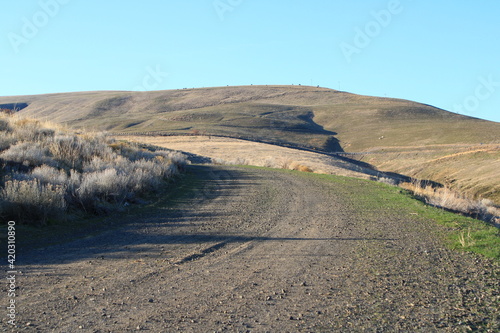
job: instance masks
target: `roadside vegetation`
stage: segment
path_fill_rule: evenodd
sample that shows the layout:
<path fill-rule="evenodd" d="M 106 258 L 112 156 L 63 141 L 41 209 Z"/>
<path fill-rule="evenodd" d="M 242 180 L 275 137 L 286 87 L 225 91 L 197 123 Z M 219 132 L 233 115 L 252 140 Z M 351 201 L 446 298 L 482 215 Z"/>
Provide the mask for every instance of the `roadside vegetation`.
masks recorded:
<path fill-rule="evenodd" d="M 442 237 L 446 239 L 449 246 L 455 249 L 477 253 L 500 260 L 500 230 L 492 224 L 492 215 L 486 211 L 489 206 L 477 201 L 472 201 L 462 198 L 457 194 L 451 194 L 445 188 L 442 192 L 448 194 L 437 194 L 436 198 L 431 195 L 422 201 L 432 204 L 418 209 L 418 215 L 432 220 L 445 227 Z M 456 214 L 458 210 L 442 207 L 445 205 L 451 207 L 454 205 L 443 203 L 439 204 L 431 202 L 436 199 L 438 203 L 443 200 L 448 196 L 454 199 L 448 199 L 456 205 L 471 205 L 467 207 L 458 208 L 468 212 L 467 216 Z M 409 191 L 408 194 L 415 198 L 415 192 Z M 416 198 L 421 199 L 417 194 Z"/>
<path fill-rule="evenodd" d="M 410 191 L 418 198 L 430 205 L 437 207 L 464 214 L 499 226 L 500 224 L 500 209 L 493 201 L 486 199 L 475 200 L 470 198 L 465 195 L 446 187 L 436 187 L 428 185 L 426 186 L 418 181 L 412 181 L 414 182 L 400 184 L 401 187 Z"/>
<path fill-rule="evenodd" d="M 381 147 L 374 149 L 374 153 L 361 156 L 359 159 L 376 167 L 381 170 L 394 172 L 418 179 L 428 179 L 442 184 L 453 191 L 461 193 L 472 199 L 488 199 L 500 206 L 500 151 L 500 145 L 498 139 L 495 143 L 452 145 L 419 146 L 390 148 Z"/>
<path fill-rule="evenodd" d="M 411 191 L 386 184 L 360 179 L 327 175 L 299 173 L 305 177 L 313 177 L 329 181 L 348 185 L 348 191 L 341 193 L 347 198 L 353 198 L 364 208 L 359 210 L 360 219 L 378 216 L 382 219 L 388 215 L 392 217 L 395 211 L 400 216 L 412 216 L 416 219 L 421 219 L 434 222 L 436 226 L 435 231 L 449 247 L 457 250 L 477 253 L 500 261 L 500 229 L 487 222 L 470 217 L 457 214 L 441 207 L 433 207 L 420 198 Z M 378 228 L 384 228 L 382 223 Z M 375 235 L 377 230 L 371 230 Z"/>
<path fill-rule="evenodd" d="M 120 209 L 125 206 L 140 202 L 142 197 L 159 190 L 171 178 L 180 172 L 186 163 L 186 158 L 183 154 L 166 150 L 145 149 L 138 145 L 116 141 L 103 133 L 74 133 L 60 126 L 31 119 L 22 119 L 14 116 L 0 115 L 0 215 L 3 220 L 14 220 L 20 224 L 42 225 L 52 220 L 63 220 L 75 214 L 104 215 Z"/>

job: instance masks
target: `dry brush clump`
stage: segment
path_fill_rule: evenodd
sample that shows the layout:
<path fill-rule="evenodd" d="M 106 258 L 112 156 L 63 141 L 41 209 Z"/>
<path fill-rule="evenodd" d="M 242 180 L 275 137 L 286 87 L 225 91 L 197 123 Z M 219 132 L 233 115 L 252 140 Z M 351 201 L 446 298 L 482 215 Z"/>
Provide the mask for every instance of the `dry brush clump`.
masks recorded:
<path fill-rule="evenodd" d="M 308 166 L 292 160 L 290 159 L 282 159 L 270 158 L 265 160 L 265 165 L 263 166 L 274 168 L 299 171 L 304 172 L 313 172 L 312 168 Z"/>
<path fill-rule="evenodd" d="M 492 201 L 487 199 L 477 200 L 472 199 L 447 187 L 437 187 L 423 184 L 419 181 L 412 181 L 414 182 L 400 184 L 401 187 L 411 191 L 415 195 L 430 205 L 442 208 L 472 216 L 482 220 L 496 224 L 500 223 L 500 207 L 496 206 Z"/>
<path fill-rule="evenodd" d="M 387 177 L 379 177 L 375 179 L 375 180 L 382 183 L 393 186 L 397 186 L 398 184 L 398 180 L 393 178 Z"/>
<path fill-rule="evenodd" d="M 50 217 L 60 214 L 67 208 L 67 204 L 64 199 L 64 186 L 52 184 L 44 184 L 37 179 L 27 180 L 14 180 L 6 181 L 0 195 L 1 195 L 2 209 L 9 217 L 21 221 L 39 221 L 44 222 Z"/>
<path fill-rule="evenodd" d="M 166 180 L 179 173 L 186 164 L 186 157 L 181 153 L 164 150 L 146 149 L 133 144 L 118 142 L 102 133 L 77 135 L 68 130 L 35 120 L 3 115 L 0 119 L 0 161 L 2 168 L 0 183 L 0 215 L 5 219 L 15 219 L 21 223 L 42 224 L 52 218 L 57 218 L 70 211 L 76 212 L 81 211 L 94 214 L 108 213 L 126 203 L 133 203 L 141 196 L 158 190 L 164 185 Z"/>

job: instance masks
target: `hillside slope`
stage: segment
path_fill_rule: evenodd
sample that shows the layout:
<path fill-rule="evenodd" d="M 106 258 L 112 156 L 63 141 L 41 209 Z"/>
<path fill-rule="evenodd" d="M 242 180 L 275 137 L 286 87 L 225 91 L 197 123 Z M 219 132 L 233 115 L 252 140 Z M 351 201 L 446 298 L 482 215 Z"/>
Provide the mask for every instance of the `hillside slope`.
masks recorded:
<path fill-rule="evenodd" d="M 433 180 L 467 192 L 471 195 L 489 198 L 500 204 L 500 185 L 496 164 L 500 155 L 500 123 L 483 120 L 453 113 L 427 105 L 405 100 L 364 96 L 323 88 L 300 86 L 242 86 L 143 92 L 108 91 L 68 93 L 27 96 L 0 97 L 0 109 L 19 107 L 18 114 L 66 124 L 77 128 L 106 130 L 111 132 L 135 134 L 147 132 L 151 134 L 204 134 L 219 135 L 298 147 L 305 147 L 330 152 L 368 152 L 357 157 L 383 170 L 405 174 L 417 178 Z M 462 154 L 480 150 L 481 154 Z"/>
<path fill-rule="evenodd" d="M 0 97 L 0 107 L 14 103 L 24 103 L 28 106 L 21 110 L 21 114 L 68 124 L 72 126 L 95 128 L 116 132 L 130 132 L 161 131 L 175 133 L 206 133 L 242 137 L 258 138 L 270 141 L 282 141 L 332 151 L 366 151 L 382 145 L 390 147 L 411 145 L 488 143 L 499 140 L 500 124 L 456 114 L 415 102 L 395 99 L 363 96 L 322 88 L 298 86 L 246 86 L 142 92 L 122 92 L 116 91 L 69 93 L 30 96 Z"/>

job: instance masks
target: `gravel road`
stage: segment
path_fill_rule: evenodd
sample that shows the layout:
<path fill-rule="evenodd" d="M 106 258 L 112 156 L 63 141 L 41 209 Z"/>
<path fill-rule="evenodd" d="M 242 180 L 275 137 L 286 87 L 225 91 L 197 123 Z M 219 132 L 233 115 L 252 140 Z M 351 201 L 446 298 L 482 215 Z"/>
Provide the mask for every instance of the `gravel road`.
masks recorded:
<path fill-rule="evenodd" d="M 436 226 L 416 215 L 371 208 L 371 214 L 361 214 L 364 205 L 345 194 L 350 191 L 348 183 L 329 182 L 295 173 L 232 167 L 194 166 L 190 169 L 206 179 L 195 192 L 173 206 L 158 207 L 140 216 L 127 217 L 124 226 L 98 235 L 43 249 L 17 254 L 21 272 L 18 276 L 17 331 L 64 332 L 220 332 L 350 332 L 355 331 L 465 332 L 476 329 L 494 332 L 500 330 L 498 265 L 485 259 L 445 249 L 434 233 Z M 2 318 L 2 328 L 10 332 L 6 317 Z"/>

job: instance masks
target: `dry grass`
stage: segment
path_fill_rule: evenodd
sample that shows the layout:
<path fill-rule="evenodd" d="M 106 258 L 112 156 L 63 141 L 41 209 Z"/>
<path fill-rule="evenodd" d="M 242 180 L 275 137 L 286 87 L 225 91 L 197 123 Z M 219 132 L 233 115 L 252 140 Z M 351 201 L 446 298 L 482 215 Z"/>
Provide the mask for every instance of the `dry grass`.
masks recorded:
<path fill-rule="evenodd" d="M 400 184 L 401 187 L 411 191 L 416 196 L 421 198 L 427 203 L 434 206 L 466 214 L 489 222 L 498 223 L 500 218 L 500 207 L 496 205 L 490 200 L 485 199 L 479 200 L 474 200 L 469 198 L 463 194 L 457 192 L 447 187 L 435 187 L 422 185 L 422 182 L 416 181 L 410 183 L 404 183 Z"/>
<path fill-rule="evenodd" d="M 458 239 L 463 248 L 468 248 L 473 246 L 477 243 L 476 242 L 471 235 L 471 231 L 469 227 L 466 234 L 464 230 L 459 236 Z"/>
<path fill-rule="evenodd" d="M 330 174 L 368 179 L 372 175 L 366 174 L 367 170 L 353 165 L 344 161 L 311 152 L 303 151 L 267 144 L 235 139 L 203 136 L 125 136 L 123 139 L 134 142 L 149 144 L 175 150 L 185 151 L 191 153 L 211 158 L 215 164 L 247 165 L 260 166 L 274 168 L 294 170 L 301 170 L 307 172 Z"/>
<path fill-rule="evenodd" d="M 483 144 L 481 145 L 442 145 L 426 147 L 413 146 L 409 147 L 385 148 L 377 150 L 377 154 L 365 155 L 362 160 L 375 166 L 384 171 L 390 171 L 400 173 L 418 179 L 428 179 L 442 184 L 458 192 L 464 193 L 470 198 L 488 198 L 500 206 L 500 144 Z"/>
<path fill-rule="evenodd" d="M 304 172 L 313 172 L 313 170 L 309 167 L 308 166 L 295 162 L 291 162 L 288 168 L 289 169 Z"/>
<path fill-rule="evenodd" d="M 253 163 L 246 159 L 238 157 L 230 160 L 226 160 L 219 158 L 212 159 L 212 163 L 218 165 L 248 165 L 261 166 L 269 168 L 275 168 L 282 169 L 299 171 L 304 172 L 311 172 L 309 173 L 315 172 L 310 167 L 301 164 L 294 161 L 288 160 L 277 160 L 273 158 L 266 158 L 263 162 Z"/>
<path fill-rule="evenodd" d="M 35 221 L 43 223 L 50 217 L 58 216 L 66 210 L 67 204 L 64 198 L 65 194 L 65 190 L 64 186 L 53 184 L 44 184 L 36 178 L 31 180 L 10 180 L 6 182 L 0 192 L 1 202 L 1 207 L 4 214 L 15 219 L 17 221 Z"/>
<path fill-rule="evenodd" d="M 398 181 L 392 178 L 384 177 L 380 177 L 375 180 L 377 181 L 388 185 L 395 186 L 399 184 Z"/>
<path fill-rule="evenodd" d="M 303 172 L 311 172 L 312 174 L 313 170 L 307 166 L 301 165 L 299 165 L 296 170 Z"/>

